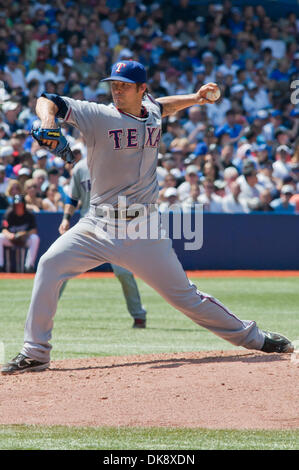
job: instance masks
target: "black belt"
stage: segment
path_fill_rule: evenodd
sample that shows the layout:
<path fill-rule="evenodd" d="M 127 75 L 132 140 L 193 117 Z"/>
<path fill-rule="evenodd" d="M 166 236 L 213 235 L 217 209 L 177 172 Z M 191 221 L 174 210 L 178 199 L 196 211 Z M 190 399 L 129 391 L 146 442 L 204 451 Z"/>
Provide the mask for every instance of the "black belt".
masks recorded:
<path fill-rule="evenodd" d="M 146 215 L 158 211 L 154 204 L 138 208 L 122 209 L 115 210 L 110 208 L 94 207 L 90 207 L 95 216 L 100 217 L 108 217 L 112 219 L 130 220 L 134 219 L 138 217 L 142 217 Z"/>

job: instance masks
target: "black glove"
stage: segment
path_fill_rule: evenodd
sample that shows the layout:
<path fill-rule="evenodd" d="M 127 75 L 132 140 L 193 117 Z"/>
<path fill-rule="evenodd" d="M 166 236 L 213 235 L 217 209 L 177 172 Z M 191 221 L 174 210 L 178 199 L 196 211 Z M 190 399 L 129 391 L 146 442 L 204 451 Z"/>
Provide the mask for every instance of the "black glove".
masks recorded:
<path fill-rule="evenodd" d="M 21 231 L 16 233 L 14 239 L 10 241 L 12 242 L 14 246 L 21 247 L 25 247 L 27 239 L 28 239 L 28 233 L 25 232 L 25 231 Z"/>
<path fill-rule="evenodd" d="M 31 132 L 32 137 L 37 141 L 40 146 L 48 148 L 54 154 L 61 158 L 68 163 L 74 163 L 74 156 L 66 139 L 62 134 L 60 128 L 52 129 L 38 128 L 36 129 L 32 129 Z"/>

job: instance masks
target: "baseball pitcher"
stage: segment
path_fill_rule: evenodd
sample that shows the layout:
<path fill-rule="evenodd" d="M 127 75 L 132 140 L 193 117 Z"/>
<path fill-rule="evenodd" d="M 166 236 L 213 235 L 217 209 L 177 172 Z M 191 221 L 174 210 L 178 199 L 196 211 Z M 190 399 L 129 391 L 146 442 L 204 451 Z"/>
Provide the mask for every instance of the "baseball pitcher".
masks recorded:
<path fill-rule="evenodd" d="M 162 118 L 193 105 L 209 103 L 206 97 L 208 92 L 214 92 L 217 87 L 215 83 L 208 83 L 192 94 L 165 97 L 154 100 L 146 92 L 146 72 L 142 64 L 135 61 L 122 61 L 113 65 L 111 75 L 104 80 L 110 81 L 113 103 L 106 105 L 57 96 L 40 97 L 37 101 L 36 111 L 41 123 L 41 128 L 35 131 L 37 138 L 59 154 L 63 151 L 66 159 L 72 160 L 55 122 L 58 116 L 81 131 L 87 144 L 87 160 L 91 178 L 90 208 L 88 214 L 73 227 L 56 240 L 40 260 L 34 282 L 31 301 L 25 326 L 24 344 L 20 353 L 2 368 L 3 375 L 49 368 L 51 347 L 50 341 L 60 288 L 65 281 L 106 262 L 119 265 L 133 272 L 158 292 L 168 302 L 198 324 L 234 345 L 256 350 L 284 353 L 293 351 L 293 344 L 282 335 L 261 330 L 254 321 L 240 319 L 211 295 L 201 292 L 188 279 L 172 247 L 172 241 L 164 235 L 159 225 L 154 237 L 133 237 L 132 225 L 142 227 L 152 224 L 153 219 L 158 221 L 156 203 L 159 189 L 156 173 Z"/>

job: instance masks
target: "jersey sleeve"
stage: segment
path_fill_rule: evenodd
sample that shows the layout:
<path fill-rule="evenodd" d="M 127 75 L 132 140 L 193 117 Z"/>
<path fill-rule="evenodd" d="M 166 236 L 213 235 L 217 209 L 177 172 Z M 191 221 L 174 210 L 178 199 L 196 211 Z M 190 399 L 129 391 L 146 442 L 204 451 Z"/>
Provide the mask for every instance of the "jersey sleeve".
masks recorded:
<path fill-rule="evenodd" d="M 87 101 L 76 100 L 68 97 L 44 93 L 42 96 L 54 102 L 58 106 L 58 111 L 56 116 L 65 122 L 77 128 L 88 138 L 92 137 L 94 130 L 95 123 L 99 124 L 101 117 L 101 109 L 106 105 L 99 105 L 99 104 Z"/>
<path fill-rule="evenodd" d="M 81 193 L 80 180 L 78 171 L 74 171 L 71 180 L 69 190 L 69 198 L 78 202 L 80 199 Z"/>
<path fill-rule="evenodd" d="M 148 93 L 148 95 L 147 93 L 143 99 L 143 102 L 147 108 L 151 108 L 157 112 L 162 116 L 163 110 L 163 105 L 157 101 L 156 101 L 154 97 Z"/>

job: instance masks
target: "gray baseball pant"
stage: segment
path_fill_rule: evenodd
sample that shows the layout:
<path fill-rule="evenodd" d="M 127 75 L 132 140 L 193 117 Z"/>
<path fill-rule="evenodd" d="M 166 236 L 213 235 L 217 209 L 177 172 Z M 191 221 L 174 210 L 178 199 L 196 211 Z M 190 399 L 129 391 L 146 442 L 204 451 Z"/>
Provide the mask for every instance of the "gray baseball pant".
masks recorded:
<path fill-rule="evenodd" d="M 133 240 L 129 237 L 119 238 L 111 238 L 104 220 L 85 217 L 66 233 L 57 239 L 42 257 L 39 262 L 34 282 L 31 301 L 25 325 L 24 344 L 22 353 L 39 361 L 46 362 L 50 361 L 50 352 L 52 347 L 50 343 L 60 288 L 65 281 L 107 262 L 122 266 L 135 274 L 151 286 L 169 303 L 199 325 L 207 329 L 236 346 L 242 346 L 248 349 L 260 350 L 264 342 L 264 335 L 254 321 L 241 320 L 234 315 L 215 298 L 198 290 L 188 279 L 173 249 L 171 240 L 160 236 L 156 239 L 139 239 Z"/>

